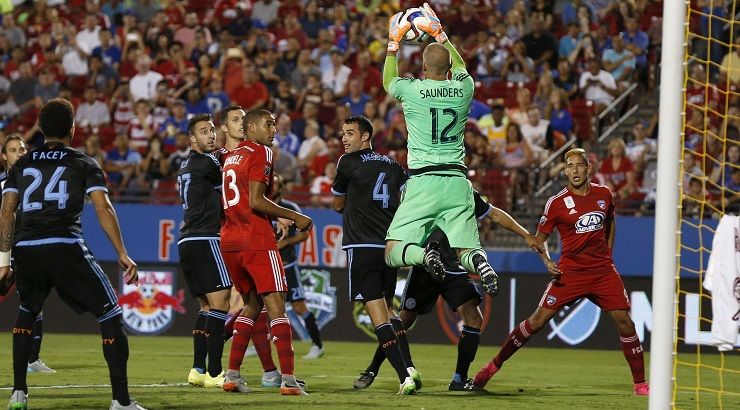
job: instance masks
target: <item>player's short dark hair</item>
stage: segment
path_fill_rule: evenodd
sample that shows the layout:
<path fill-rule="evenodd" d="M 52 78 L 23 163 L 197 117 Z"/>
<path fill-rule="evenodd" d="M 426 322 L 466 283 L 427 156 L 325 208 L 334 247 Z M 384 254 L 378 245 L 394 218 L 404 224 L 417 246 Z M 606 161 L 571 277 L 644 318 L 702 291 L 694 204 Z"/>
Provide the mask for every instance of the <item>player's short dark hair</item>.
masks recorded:
<path fill-rule="evenodd" d="M 228 116 L 231 111 L 238 110 L 243 110 L 243 108 L 239 105 L 229 105 L 224 108 L 221 111 L 219 115 L 219 121 L 220 125 L 225 125 L 228 120 Z"/>
<path fill-rule="evenodd" d="M 261 119 L 266 116 L 270 116 L 273 114 L 269 111 L 264 109 L 255 109 L 248 111 L 245 115 L 243 119 L 243 128 L 246 134 L 246 132 L 249 124 L 255 123 Z"/>
<path fill-rule="evenodd" d="M 6 137 L 5 141 L 3 142 L 2 147 L 0 151 L 3 155 L 7 153 L 7 146 L 9 142 L 14 141 L 19 141 L 25 145 L 25 141 L 24 140 L 20 134 L 15 134 L 15 133 Z"/>
<path fill-rule="evenodd" d="M 213 121 L 211 114 L 207 113 L 201 113 L 195 115 L 188 120 L 188 127 L 189 135 L 195 135 L 195 128 L 197 123 L 205 121 Z"/>
<path fill-rule="evenodd" d="M 373 137 L 374 129 L 372 122 L 366 117 L 362 115 L 355 116 L 351 116 L 344 120 L 344 124 L 357 124 L 361 135 L 368 131 L 370 137 L 370 141 Z"/>
<path fill-rule="evenodd" d="M 41 131 L 46 138 L 59 139 L 64 139 L 70 136 L 70 132 L 74 124 L 74 108 L 70 101 L 62 98 L 54 98 L 44 104 L 39 113 L 38 122 Z"/>

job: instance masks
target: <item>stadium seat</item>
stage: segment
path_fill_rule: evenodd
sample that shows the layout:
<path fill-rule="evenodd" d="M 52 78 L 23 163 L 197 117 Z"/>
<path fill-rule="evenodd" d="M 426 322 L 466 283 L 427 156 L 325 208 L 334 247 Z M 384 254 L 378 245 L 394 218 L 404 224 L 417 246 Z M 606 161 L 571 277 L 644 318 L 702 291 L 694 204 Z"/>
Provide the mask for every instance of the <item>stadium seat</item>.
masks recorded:
<path fill-rule="evenodd" d="M 571 101 L 571 110 L 573 119 L 578 125 L 578 132 L 575 136 L 580 140 L 589 140 L 593 138 L 596 130 L 595 124 L 596 110 L 596 106 L 591 100 L 583 99 L 578 99 Z"/>
<path fill-rule="evenodd" d="M 152 195 L 151 199 L 152 203 L 157 204 L 178 204 L 180 203 L 178 187 L 176 181 L 172 180 L 160 180 L 158 186 L 152 189 Z"/>

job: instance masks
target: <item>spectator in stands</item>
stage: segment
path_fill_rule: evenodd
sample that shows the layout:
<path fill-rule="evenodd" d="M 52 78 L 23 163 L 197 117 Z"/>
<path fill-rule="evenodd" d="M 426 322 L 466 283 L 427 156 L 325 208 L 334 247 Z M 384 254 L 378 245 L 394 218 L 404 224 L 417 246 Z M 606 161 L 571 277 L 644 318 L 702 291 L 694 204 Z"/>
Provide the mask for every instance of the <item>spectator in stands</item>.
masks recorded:
<path fill-rule="evenodd" d="M 733 105 L 728 108 L 727 113 L 723 120 L 722 124 L 720 128 L 720 132 L 719 137 L 723 140 L 729 140 L 736 141 L 740 142 L 740 107 Z"/>
<path fill-rule="evenodd" d="M 615 35 L 612 39 L 613 49 L 606 50 L 603 55 L 602 60 L 604 69 L 612 75 L 617 86 L 618 91 L 620 95 L 626 91 L 631 84 L 636 64 L 636 60 L 634 54 L 625 48 L 625 44 L 621 35 Z"/>
<path fill-rule="evenodd" d="M 341 148 L 341 141 L 335 137 L 329 137 L 326 143 L 327 148 L 325 152 L 321 152 L 316 155 L 308 166 L 308 181 L 312 181 L 316 178 L 322 175 L 325 175 L 325 168 L 328 163 L 337 163 L 343 151 Z"/>
<path fill-rule="evenodd" d="M 256 0 L 253 4 L 251 15 L 251 19 L 260 21 L 266 26 L 268 27 L 276 20 L 278 15 L 278 11 L 280 7 L 280 2 L 276 0 Z"/>
<path fill-rule="evenodd" d="M 553 131 L 555 139 L 558 140 L 557 132 L 562 135 L 562 142 L 564 142 L 574 135 L 574 122 L 570 110 L 570 103 L 567 92 L 561 88 L 554 88 L 551 93 L 545 112 L 544 118 L 549 121 Z"/>
<path fill-rule="evenodd" d="M 149 100 L 142 99 L 135 101 L 134 108 L 135 115 L 129 123 L 128 134 L 130 141 L 130 146 L 134 148 L 143 150 L 147 146 L 149 139 L 157 132 L 153 127 L 154 119 L 152 115 L 152 105 Z"/>
<path fill-rule="evenodd" d="M 99 4 L 99 0 L 86 0 L 84 3 L 84 14 L 93 14 L 96 18 L 96 24 L 102 28 L 111 28 L 111 21 L 109 17 L 105 14 L 101 12 Z"/>
<path fill-rule="evenodd" d="M 526 55 L 534 61 L 536 73 L 541 72 L 543 66 L 550 67 L 554 67 L 557 62 L 558 52 L 558 41 L 554 35 L 546 29 L 544 20 L 541 17 L 537 16 L 531 19 L 531 32 L 521 38 L 526 48 Z"/>
<path fill-rule="evenodd" d="M 197 70 L 195 65 L 190 60 L 185 57 L 184 50 L 184 44 L 178 41 L 174 41 L 169 44 L 168 53 L 169 59 L 159 64 L 156 71 L 164 76 L 171 86 L 176 88 L 181 86 L 187 81 L 185 78 L 186 73 L 190 71 L 194 71 L 196 80 L 195 84 L 190 84 L 189 86 L 197 85 Z"/>
<path fill-rule="evenodd" d="M 703 181 L 705 175 L 701 168 L 696 165 L 696 159 L 695 154 L 689 151 L 684 151 L 683 156 L 683 187 L 684 191 L 689 191 L 689 180 L 698 178 Z"/>
<path fill-rule="evenodd" d="M 302 117 L 294 120 L 292 123 L 291 131 L 303 141 L 309 138 L 305 134 L 305 128 L 307 127 L 307 123 L 312 120 L 317 122 L 319 129 L 318 131 L 319 135 L 324 135 L 324 125 L 317 121 L 318 108 L 317 104 L 310 102 L 305 102 L 302 111 Z"/>
<path fill-rule="evenodd" d="M 132 8 L 138 21 L 147 22 L 153 20 L 157 11 L 163 9 L 159 1 L 151 0 L 138 0 L 133 4 Z"/>
<path fill-rule="evenodd" d="M 740 34 L 735 36 L 732 48 L 722 59 L 720 70 L 720 81 L 726 83 L 737 85 L 740 85 Z"/>
<path fill-rule="evenodd" d="M 76 32 L 74 26 L 70 25 L 63 28 L 63 35 L 57 49 L 56 53 L 61 56 L 61 62 L 67 76 L 72 77 L 86 76 L 88 72 L 87 60 L 92 50 L 85 44 L 77 43 L 76 36 Z"/>
<path fill-rule="evenodd" d="M 584 4 L 578 6 L 576 14 L 576 21 L 579 27 L 580 32 L 585 35 L 589 35 L 596 32 L 598 25 L 595 19 L 596 16 L 590 8 Z"/>
<path fill-rule="evenodd" d="M 578 94 L 579 89 L 578 86 L 579 78 L 577 73 L 573 72 L 571 64 L 567 58 L 561 57 L 557 66 L 557 75 L 554 79 L 554 85 L 559 88 L 566 90 L 569 99 L 574 99 Z"/>
<path fill-rule="evenodd" d="M 18 107 L 21 113 L 24 113 L 33 107 L 35 103 L 35 95 L 34 91 L 39 82 L 37 78 L 33 76 L 30 63 L 26 61 L 20 63 L 19 68 L 19 77 L 16 79 L 11 79 L 11 85 L 8 91 L 8 95 L 15 103 Z"/>
<path fill-rule="evenodd" d="M 535 164 L 539 165 L 547 158 L 554 145 L 553 131 L 549 120 L 542 119 L 541 111 L 537 105 L 532 104 L 527 110 L 527 122 L 520 125 L 520 132 L 527 141 L 535 157 Z"/>
<path fill-rule="evenodd" d="M 278 143 L 274 143 L 271 147 L 273 154 L 273 164 L 274 174 L 283 176 L 287 190 L 292 191 L 293 187 L 297 185 L 302 185 L 301 175 L 297 160 L 293 155 L 288 152 L 283 151 Z"/>
<path fill-rule="evenodd" d="M 180 168 L 183 161 L 187 160 L 190 153 L 191 146 L 190 139 L 188 132 L 177 132 L 175 139 L 175 146 L 176 150 L 171 154 L 169 156 L 168 160 L 170 165 L 169 168 L 169 174 L 176 175 Z"/>
<path fill-rule="evenodd" d="M 179 86 L 172 94 L 172 98 L 176 99 L 180 98 L 183 99 L 187 99 L 187 94 L 192 88 L 199 87 L 200 82 L 198 76 L 199 74 L 197 68 L 193 67 L 185 70 L 182 76 Z M 171 85 L 168 81 L 168 85 L 171 86 Z"/>
<path fill-rule="evenodd" d="M 23 30 L 18 24 L 15 16 L 11 13 L 3 14 L 2 23 L 3 31 L 3 35 L 8 39 L 11 46 L 26 46 L 26 40 L 27 38 Z"/>
<path fill-rule="evenodd" d="M 543 19 L 546 30 L 552 30 L 553 28 L 554 19 L 553 2 L 549 0 L 535 0 L 531 8 L 531 14 L 532 18 L 538 18 Z"/>
<path fill-rule="evenodd" d="M 85 51 L 87 55 L 91 54 L 94 49 L 101 46 L 100 34 L 101 28 L 98 24 L 97 16 L 93 13 L 87 13 L 84 17 L 84 24 L 82 29 L 76 35 L 76 42 L 81 49 Z"/>
<path fill-rule="evenodd" d="M 130 93 L 128 83 L 121 83 L 111 97 L 109 104 L 109 111 L 112 111 L 113 123 L 116 134 L 126 134 L 128 130 L 128 123 L 135 117 L 132 99 Z"/>
<path fill-rule="evenodd" d="M 372 100 L 371 96 L 363 92 L 363 83 L 361 77 L 354 77 L 349 80 L 349 91 L 346 97 L 340 100 L 340 104 L 347 104 L 350 108 L 352 116 L 362 115 L 366 103 Z"/>
<path fill-rule="evenodd" d="M 635 173 L 633 163 L 626 155 L 626 145 L 623 139 L 619 138 L 615 138 L 608 144 L 607 151 L 607 156 L 601 164 L 601 172 L 606 179 L 607 185 L 612 191 L 616 198 L 624 200 L 635 190 Z"/>
<path fill-rule="evenodd" d="M 305 5 L 303 16 L 299 16 L 299 21 L 303 30 L 311 41 L 318 39 L 319 31 L 328 25 L 328 23 L 325 19 L 316 1 L 310 0 Z"/>
<path fill-rule="evenodd" d="M 449 27 L 450 32 L 461 36 L 463 44 L 471 39 L 478 36 L 478 32 L 487 30 L 485 22 L 481 19 L 475 9 L 478 2 L 477 0 L 463 0 L 459 7 L 459 12 L 452 16 L 449 20 L 445 20 L 446 27 Z"/>
<path fill-rule="evenodd" d="M 100 126 L 110 124 L 110 112 L 108 106 L 104 102 L 99 100 L 97 90 L 93 87 L 87 87 L 84 93 L 84 102 L 77 107 L 75 115 L 75 121 L 81 126 L 99 127 Z"/>
<path fill-rule="evenodd" d="M 578 25 L 574 22 L 568 23 L 568 30 L 566 34 L 561 37 L 559 41 L 558 52 L 558 56 L 569 56 L 576 48 L 579 42 L 583 38 L 583 34 L 580 32 Z"/>
<path fill-rule="evenodd" d="M 100 12 L 108 17 L 109 20 L 113 20 L 116 14 L 123 15 L 127 10 L 126 6 L 122 0 L 111 0 L 103 3 L 100 9 Z"/>
<path fill-rule="evenodd" d="M 163 138 L 164 145 L 172 145 L 173 139 L 178 134 L 183 132 L 187 134 L 188 130 L 187 124 L 188 120 L 186 107 L 186 103 L 183 99 L 178 99 L 173 102 L 171 107 L 172 115 L 165 120 L 160 127 L 158 132 Z"/>
<path fill-rule="evenodd" d="M 609 25 L 605 23 L 601 23 L 597 29 L 594 37 L 593 44 L 593 48 L 597 55 L 603 55 L 606 50 L 613 48 L 612 43 Z"/>
<path fill-rule="evenodd" d="M 118 188 L 127 188 L 132 181 L 136 181 L 140 187 L 146 186 L 140 167 L 142 159 L 140 154 L 134 149 L 129 146 L 129 137 L 125 134 L 118 134 L 114 141 L 114 148 L 108 152 L 104 168 L 107 173 L 108 181 L 111 187 Z"/>
<path fill-rule="evenodd" d="M 511 107 L 507 110 L 507 116 L 511 121 L 521 125 L 528 121 L 527 114 L 527 110 L 529 106 L 533 104 L 531 93 L 528 88 L 519 88 L 516 92 L 516 96 L 517 106 Z"/>
<path fill-rule="evenodd" d="M 649 161 L 657 159 L 657 140 L 648 137 L 647 129 L 650 124 L 644 120 L 638 120 L 633 126 L 633 140 L 626 144 L 626 155 L 632 162 L 634 166 L 636 186 L 643 186 L 642 181 L 643 176 Z"/>
<path fill-rule="evenodd" d="M 243 75 L 243 81 L 242 85 L 236 88 L 230 96 L 233 103 L 244 107 L 245 111 L 263 107 L 267 104 L 269 97 L 266 86 L 260 81 L 254 64 L 250 62 L 243 67 L 242 77 Z"/>
<path fill-rule="evenodd" d="M 529 191 L 529 178 L 528 171 L 524 169 L 534 164 L 536 160 L 533 152 L 529 144 L 522 134 L 519 125 L 511 121 L 506 128 L 507 141 L 501 156 L 496 160 L 496 164 L 514 170 L 510 174 L 511 176 L 509 190 L 508 204 L 520 206 L 524 205 Z"/>
<path fill-rule="evenodd" d="M 730 172 L 730 178 L 721 189 L 722 198 L 721 201 L 721 209 L 726 213 L 730 213 L 736 215 L 740 214 L 740 167 L 733 167 Z"/>
<path fill-rule="evenodd" d="M 707 108 L 716 111 L 718 110 L 720 99 L 720 95 L 717 87 L 710 83 L 704 65 L 700 63 L 694 63 L 690 65 L 688 70 L 689 76 L 686 87 L 686 95 L 687 111 L 691 111 L 695 108 Z"/>
<path fill-rule="evenodd" d="M 276 126 L 277 133 L 275 135 L 275 141 L 280 145 L 282 153 L 287 153 L 295 157 L 298 153 L 301 143 L 300 139 L 291 130 L 291 120 L 289 115 L 283 114 L 278 118 Z"/>
<path fill-rule="evenodd" d="M 192 46 L 191 51 L 188 57 L 191 62 L 197 66 L 201 66 L 199 60 L 202 56 L 208 57 L 209 66 L 211 62 L 208 50 L 211 44 L 211 42 L 207 39 L 205 31 L 202 29 L 198 29 L 195 31 L 194 42 Z"/>
<path fill-rule="evenodd" d="M 277 92 L 278 84 L 281 79 L 289 79 L 290 73 L 286 65 L 278 58 L 279 56 L 275 45 L 268 45 L 264 53 L 262 62 L 257 65 L 261 80 L 267 88 L 269 94 L 273 95 Z"/>
<path fill-rule="evenodd" d="M 334 31 L 323 29 L 319 33 L 318 46 L 314 48 L 311 53 L 311 59 L 318 67 L 322 73 L 326 72 L 332 68 L 331 52 L 334 47 Z"/>
<path fill-rule="evenodd" d="M 512 48 L 501 69 L 501 76 L 504 80 L 521 83 L 526 83 L 532 81 L 536 78 L 535 63 L 533 59 L 527 56 L 525 43 L 521 41 L 517 41 Z"/>
<path fill-rule="evenodd" d="M 140 99 L 151 100 L 156 97 L 156 85 L 165 77 L 161 74 L 151 70 L 151 58 L 146 55 L 140 55 L 136 64 L 137 74 L 131 78 L 129 82 L 130 92 L 132 97 L 135 101 Z"/>
<path fill-rule="evenodd" d="M 37 100 L 36 105 L 39 107 L 50 100 L 59 96 L 59 88 L 60 84 L 54 80 L 54 76 L 49 69 L 42 69 L 39 74 L 38 81 L 33 91 Z"/>
<path fill-rule="evenodd" d="M 223 89 L 223 81 L 220 75 L 215 75 L 208 81 L 208 91 L 205 96 L 206 102 L 214 118 L 217 118 L 222 109 L 229 105 L 230 101 L 228 96 Z"/>
<path fill-rule="evenodd" d="M 646 82 L 648 71 L 648 63 L 647 58 L 649 42 L 649 38 L 646 33 L 638 28 L 638 21 L 637 17 L 630 17 L 625 20 L 625 30 L 621 32 L 627 50 L 631 52 L 636 57 L 636 70 L 639 76 L 640 81 Z"/>
<path fill-rule="evenodd" d="M 708 194 L 705 189 L 703 178 L 688 174 L 684 176 L 684 194 L 681 206 L 682 206 L 681 210 L 683 218 L 698 218 L 702 217 L 702 212 L 703 204 L 709 199 Z M 651 198 L 653 203 L 650 209 L 654 208 L 654 199 Z M 709 212 L 708 209 L 703 212 Z"/>
<path fill-rule="evenodd" d="M 331 189 L 337 174 L 337 167 L 335 162 L 327 162 L 324 167 L 323 174 L 315 178 L 312 183 L 310 190 L 313 202 L 322 204 L 326 206 L 331 205 L 333 198 Z"/>
<path fill-rule="evenodd" d="M 277 94 L 273 96 L 271 103 L 270 111 L 274 113 L 291 113 L 296 111 L 296 104 L 297 96 L 292 91 L 290 87 L 290 82 L 286 79 L 281 79 L 278 84 Z M 305 109 L 305 105 L 304 103 L 303 109 Z"/>
<path fill-rule="evenodd" d="M 374 98 L 379 95 L 382 89 L 382 75 L 378 69 L 371 65 L 372 59 L 370 53 L 364 49 L 358 52 L 356 60 L 356 66 L 351 72 L 350 77 L 360 77 L 363 82 L 363 92 Z"/>
<path fill-rule="evenodd" d="M 522 13 L 515 9 L 510 9 L 506 14 L 505 20 L 506 28 L 506 37 L 511 40 L 515 42 L 520 40 L 524 36 L 526 32 L 526 28 L 525 23 L 526 15 L 522 14 Z"/>
<path fill-rule="evenodd" d="M 307 80 L 307 84 L 299 95 L 296 104 L 296 110 L 300 110 L 305 102 L 309 101 L 313 102 L 317 104 L 321 104 L 322 100 L 322 87 L 320 79 L 321 75 L 317 73 L 313 73 L 308 76 Z M 319 110 L 320 115 L 322 110 Z"/>
<path fill-rule="evenodd" d="M 89 61 L 88 86 L 94 87 L 105 95 L 109 96 L 114 92 L 117 87 L 118 81 L 118 75 L 115 69 L 109 65 L 105 64 L 101 54 L 94 54 L 90 56 Z"/>
<path fill-rule="evenodd" d="M 190 88 L 187 93 L 186 108 L 187 116 L 190 116 L 202 113 L 211 113 L 211 110 L 206 101 L 203 97 L 200 88 L 197 86 Z"/>
<path fill-rule="evenodd" d="M 332 66 L 330 70 L 323 71 L 322 76 L 322 84 L 327 87 L 330 87 L 334 92 L 335 97 L 342 99 L 348 91 L 349 78 L 352 71 L 348 66 L 344 64 L 344 53 L 337 47 L 331 47 L 330 54 Z"/>
<path fill-rule="evenodd" d="M 20 110 L 15 102 L 10 98 L 8 96 L 7 90 L 4 88 L 0 88 L 0 116 L 10 120 L 14 119 L 20 112 Z"/>
<path fill-rule="evenodd" d="M 337 101 L 333 92 L 330 88 L 324 87 L 321 91 L 321 98 L 318 104 L 318 111 L 317 118 L 320 123 L 325 124 L 334 124 L 336 117 L 336 109 L 339 103 Z"/>
<path fill-rule="evenodd" d="M 601 185 L 606 185 L 607 183 L 606 179 L 603 173 L 600 172 L 600 162 L 597 154 L 592 152 L 587 155 L 592 168 L 592 171 L 590 175 L 591 182 Z"/>
<path fill-rule="evenodd" d="M 210 31 L 207 27 L 200 26 L 198 17 L 196 13 L 190 12 L 185 15 L 184 21 L 184 25 L 175 31 L 174 36 L 174 40 L 183 44 L 183 54 L 186 56 L 190 56 L 195 42 L 196 31 L 202 31 L 205 36 L 205 41 L 210 42 L 212 41 L 212 37 Z"/>
<path fill-rule="evenodd" d="M 158 131 L 167 118 L 171 116 L 171 112 L 170 105 L 173 100 L 170 96 L 170 92 L 171 90 L 167 81 L 163 79 L 157 85 L 157 92 L 156 96 L 152 102 L 152 114 L 154 121 L 152 126 L 154 130 Z"/>
<path fill-rule="evenodd" d="M 724 163 L 724 165 L 715 165 L 710 174 L 710 180 L 714 183 L 721 186 L 727 186 L 731 180 L 731 170 L 740 167 L 740 146 L 737 142 L 733 142 L 726 144 L 726 148 L 719 158 L 717 158 L 720 164 Z"/>
<path fill-rule="evenodd" d="M 613 76 L 608 72 L 602 69 L 600 60 L 597 58 L 592 58 L 589 62 L 589 70 L 582 73 L 579 82 L 579 88 L 584 98 L 591 100 L 596 104 L 599 113 L 603 112 L 615 99 L 619 94 Z"/>
<path fill-rule="evenodd" d="M 101 168 L 105 167 L 105 163 L 107 158 L 107 154 L 101 149 L 101 143 L 99 134 L 95 133 L 91 133 L 86 138 L 83 146 L 77 149 L 86 155 L 96 160 Z"/>
<path fill-rule="evenodd" d="M 573 22 L 578 22 L 577 19 L 578 8 L 582 6 L 588 7 L 592 21 L 590 22 L 595 23 L 597 20 L 597 14 L 596 10 L 593 5 L 587 0 L 574 0 L 565 2 L 562 13 L 561 18 L 562 23 L 567 25 Z"/>
<path fill-rule="evenodd" d="M 170 164 L 167 156 L 163 149 L 163 144 L 161 139 L 158 135 L 154 135 L 148 142 L 141 164 L 141 172 L 147 185 L 146 187 L 152 186 L 156 189 L 160 181 L 167 179 L 170 171 Z"/>
<path fill-rule="evenodd" d="M 503 100 L 499 99 L 494 99 L 491 103 L 491 114 L 482 116 L 478 123 L 482 133 L 486 137 L 491 150 L 496 157 L 500 157 L 505 149 L 507 135 L 506 131 L 509 119 L 506 115 Z"/>
<path fill-rule="evenodd" d="M 174 0 L 162 0 L 163 9 L 162 10 L 166 16 L 167 20 L 167 24 L 168 28 L 174 31 L 181 27 L 184 23 L 184 18 L 186 13 L 186 9 L 178 1 Z"/>
<path fill-rule="evenodd" d="M 539 108 L 541 113 L 544 113 L 546 107 L 549 101 L 551 92 L 555 87 L 552 72 L 548 70 L 549 71 L 543 71 L 539 77 L 534 97 L 533 98 L 533 103 Z"/>
<path fill-rule="evenodd" d="M 308 49 L 302 49 L 299 53 L 295 68 L 292 71 L 290 76 L 292 88 L 299 93 L 303 91 L 303 89 L 307 84 L 308 75 L 316 75 L 320 79 L 322 75 L 321 72 L 316 65 L 314 65 L 311 59 L 311 51 Z"/>
<path fill-rule="evenodd" d="M 297 159 L 299 164 L 303 169 L 307 169 L 316 155 L 323 154 L 327 152 L 326 142 L 319 136 L 319 124 L 314 120 L 307 120 L 305 124 L 305 138 L 300 147 L 298 152 Z"/>

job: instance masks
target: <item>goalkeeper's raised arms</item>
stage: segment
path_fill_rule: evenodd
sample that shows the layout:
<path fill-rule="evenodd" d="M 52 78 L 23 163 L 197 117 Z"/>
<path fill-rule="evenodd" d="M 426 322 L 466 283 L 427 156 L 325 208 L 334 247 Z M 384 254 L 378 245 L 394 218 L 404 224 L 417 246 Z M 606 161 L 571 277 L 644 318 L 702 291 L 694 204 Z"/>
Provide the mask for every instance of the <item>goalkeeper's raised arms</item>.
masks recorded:
<path fill-rule="evenodd" d="M 422 31 L 428 34 L 434 38 L 439 43 L 443 44 L 448 41 L 448 37 L 442 28 L 441 22 L 432 8 L 425 2 L 420 9 L 429 22 L 429 24 L 418 24 L 417 27 Z"/>
<path fill-rule="evenodd" d="M 399 44 L 402 40 L 407 32 L 411 29 L 411 24 L 407 20 L 399 18 L 402 16 L 403 12 L 399 12 L 390 17 L 389 22 L 389 27 L 388 31 L 389 39 L 388 48 L 387 48 L 389 52 L 397 52 L 399 48 Z"/>

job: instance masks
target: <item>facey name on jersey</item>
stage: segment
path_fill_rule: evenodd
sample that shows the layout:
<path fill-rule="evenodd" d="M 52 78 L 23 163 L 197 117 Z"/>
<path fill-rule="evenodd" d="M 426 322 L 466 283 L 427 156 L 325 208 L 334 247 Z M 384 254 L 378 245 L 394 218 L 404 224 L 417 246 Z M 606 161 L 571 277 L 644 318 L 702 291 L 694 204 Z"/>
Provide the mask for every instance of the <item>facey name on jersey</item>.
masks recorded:
<path fill-rule="evenodd" d="M 46 152 L 42 151 L 33 152 L 32 160 L 40 159 L 51 160 L 61 160 L 68 153 L 61 151 L 50 151 Z"/>

